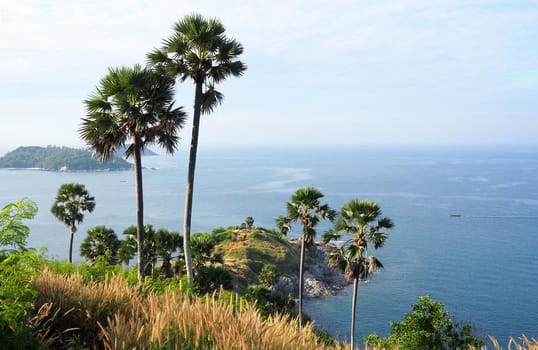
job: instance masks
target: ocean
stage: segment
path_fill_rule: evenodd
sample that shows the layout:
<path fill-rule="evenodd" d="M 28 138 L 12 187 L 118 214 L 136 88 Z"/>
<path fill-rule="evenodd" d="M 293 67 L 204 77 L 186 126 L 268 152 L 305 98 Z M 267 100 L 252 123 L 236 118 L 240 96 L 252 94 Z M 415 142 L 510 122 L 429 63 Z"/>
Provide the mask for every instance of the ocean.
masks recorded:
<path fill-rule="evenodd" d="M 401 320 L 419 295 L 430 295 L 434 300 L 442 302 L 455 320 L 471 322 L 480 337 L 494 336 L 505 346 L 510 336 L 538 337 L 538 258 L 538 146 L 292 146 L 214 147 L 201 144 L 196 172 L 193 212 L 193 232 L 207 232 L 216 227 L 238 225 L 249 215 L 255 219 L 254 225 L 271 228 L 277 215 L 285 214 L 285 203 L 296 189 L 303 186 L 315 186 L 325 194 L 326 201 L 336 210 L 351 198 L 374 199 L 395 223 L 385 247 L 375 253 L 386 268 L 359 287 L 356 336 L 360 339 L 375 331 L 384 337 L 390 331 L 389 320 Z M 47 247 L 49 256 L 67 258 L 69 231 L 49 213 L 60 184 L 72 182 L 84 183 L 96 200 L 95 212 L 86 215 L 75 238 L 74 255 L 78 257 L 79 247 L 88 229 L 97 225 L 105 225 L 114 229 L 119 236 L 125 228 L 135 223 L 134 175 L 131 171 L 113 172 L 62 173 L 27 170 L 0 170 L 0 206 L 27 197 L 38 203 L 39 213 L 30 223 L 29 247 Z M 180 231 L 182 223 L 188 151 L 183 150 L 177 155 L 144 157 L 145 223 Z M 305 310 L 317 324 L 339 339 L 349 339 L 351 292 L 350 286 L 333 298 L 306 300 Z M 321 222 L 318 231 L 320 236 L 330 225 Z M 300 234 L 297 226 L 290 236 Z"/>

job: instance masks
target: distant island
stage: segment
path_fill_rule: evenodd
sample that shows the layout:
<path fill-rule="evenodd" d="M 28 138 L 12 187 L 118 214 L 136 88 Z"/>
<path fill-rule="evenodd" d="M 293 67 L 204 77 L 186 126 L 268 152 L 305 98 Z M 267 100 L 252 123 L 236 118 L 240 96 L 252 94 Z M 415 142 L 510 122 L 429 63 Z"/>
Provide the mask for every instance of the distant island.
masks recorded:
<path fill-rule="evenodd" d="M 146 148 L 142 150 L 141 155 L 144 156 L 156 156 L 159 154 L 155 152 L 148 148 Z M 120 156 L 121 157 L 123 157 L 127 149 L 130 145 L 126 145 L 116 150 L 116 154 Z"/>
<path fill-rule="evenodd" d="M 123 159 L 120 155 L 114 154 L 108 162 L 99 162 L 90 150 L 53 146 L 42 147 L 36 146 L 30 146 L 28 147 L 20 147 L 6 154 L 0 158 L 0 168 L 25 169 L 35 169 L 51 171 L 94 171 L 117 170 L 131 170 L 132 164 Z"/>

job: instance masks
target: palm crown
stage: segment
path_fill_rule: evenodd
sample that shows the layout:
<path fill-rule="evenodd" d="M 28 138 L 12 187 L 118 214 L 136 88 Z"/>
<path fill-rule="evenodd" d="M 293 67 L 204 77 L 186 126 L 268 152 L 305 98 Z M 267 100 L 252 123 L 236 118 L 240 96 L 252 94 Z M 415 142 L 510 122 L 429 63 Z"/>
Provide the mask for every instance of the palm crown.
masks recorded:
<path fill-rule="evenodd" d="M 174 34 L 163 41 L 164 47 L 153 51 L 148 56 L 150 63 L 157 65 L 163 64 L 169 72 L 183 80 L 190 78 L 197 82 L 202 82 L 208 77 L 217 84 L 231 75 L 240 76 L 247 68 L 241 61 L 235 60 L 243 51 L 242 45 L 234 39 L 227 38 L 224 34 L 225 28 L 219 20 L 214 18 L 206 19 L 201 14 L 192 14 L 177 22 L 174 26 Z"/>
<path fill-rule="evenodd" d="M 320 199 L 324 196 L 320 191 L 313 187 L 303 187 L 305 188 L 300 188 L 292 195 L 291 199 L 287 204 L 287 210 L 289 221 L 300 221 L 303 226 L 303 237 L 307 246 L 312 245 L 316 232 L 314 228 L 319 222 L 322 219 L 326 219 L 333 220 L 336 214 L 334 210 L 331 210 L 327 204 L 321 204 Z"/>
<path fill-rule="evenodd" d="M 173 94 L 174 80 L 169 77 L 151 70 L 142 68 L 136 64 L 133 69 L 125 67 L 110 69 L 108 74 L 101 80 L 99 88 L 85 101 L 88 117 L 82 119 L 83 123 L 80 132 L 82 138 L 94 149 L 101 159 L 106 160 L 113 154 L 114 150 L 124 145 L 129 137 L 136 137 L 142 150 L 149 144 L 156 143 L 170 153 L 174 151 L 179 140 L 178 131 L 184 124 L 186 116 L 181 107 L 174 108 Z M 126 157 L 133 157 L 134 149 L 132 144 L 126 150 Z"/>
<path fill-rule="evenodd" d="M 368 254 L 368 247 L 371 243 L 375 249 L 381 248 L 384 244 L 389 235 L 384 231 L 394 226 L 392 220 L 386 217 L 381 217 L 382 212 L 378 204 L 374 201 L 353 199 L 346 203 L 342 208 L 336 224 L 335 230 L 325 234 L 323 240 L 327 242 L 332 239 L 340 239 L 342 232 L 353 236 L 340 247 L 334 250 L 329 256 L 329 263 L 344 272 L 349 279 L 357 278 L 362 279 L 367 278 L 369 274 L 383 267 L 382 263 L 374 256 Z"/>
<path fill-rule="evenodd" d="M 54 203 L 51 209 L 52 214 L 67 226 L 74 232 L 76 232 L 76 227 L 75 225 L 83 221 L 84 215 L 84 211 L 92 212 L 95 207 L 94 197 L 90 196 L 84 185 L 76 183 L 71 183 L 62 185 L 59 190 Z"/>
<path fill-rule="evenodd" d="M 192 14 L 177 22 L 174 26 L 174 34 L 163 41 L 163 47 L 155 50 L 148 54 L 148 61 L 159 69 L 166 71 L 170 75 L 184 81 L 190 78 L 197 84 L 205 84 L 205 90 L 202 96 L 201 107 L 201 113 L 211 113 L 214 107 L 222 101 L 223 95 L 214 89 L 214 85 L 224 80 L 230 76 L 240 76 L 247 68 L 245 64 L 236 58 L 243 53 L 243 46 L 234 39 L 229 38 L 225 36 L 225 28 L 219 20 L 214 18 L 207 19 L 199 14 Z"/>

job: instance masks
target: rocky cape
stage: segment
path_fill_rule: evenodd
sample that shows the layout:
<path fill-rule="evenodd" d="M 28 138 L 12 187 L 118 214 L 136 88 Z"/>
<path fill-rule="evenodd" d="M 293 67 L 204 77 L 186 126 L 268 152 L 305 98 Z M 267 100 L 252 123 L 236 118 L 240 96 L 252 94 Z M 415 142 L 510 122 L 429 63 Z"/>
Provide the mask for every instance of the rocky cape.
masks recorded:
<path fill-rule="evenodd" d="M 251 229 L 239 229 L 231 230 L 231 239 L 222 242 L 215 248 L 218 253 L 222 254 L 225 267 L 232 272 L 234 289 L 242 293 L 250 285 L 260 284 L 259 274 L 264 265 L 275 265 L 279 274 L 278 282 L 272 286 L 273 291 L 280 294 L 289 295 L 295 298 L 298 296 L 298 281 L 300 246 L 300 240 L 287 238 L 275 231 L 258 228 Z M 331 245 L 316 244 L 307 250 L 305 261 L 304 288 L 304 297 L 309 298 L 329 297 L 334 295 L 350 283 L 343 274 L 327 265 L 327 256 L 335 247 Z"/>

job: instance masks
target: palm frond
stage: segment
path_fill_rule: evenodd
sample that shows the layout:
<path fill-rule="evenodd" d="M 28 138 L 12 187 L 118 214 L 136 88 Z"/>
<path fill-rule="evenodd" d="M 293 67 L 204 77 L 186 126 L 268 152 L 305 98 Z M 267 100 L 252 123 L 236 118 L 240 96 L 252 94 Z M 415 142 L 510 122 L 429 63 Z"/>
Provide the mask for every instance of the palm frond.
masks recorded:
<path fill-rule="evenodd" d="M 334 230 L 329 230 L 325 232 L 322 237 L 322 242 L 323 244 L 327 244 L 331 241 L 334 240 L 338 240 L 341 238 L 341 234 Z"/>
<path fill-rule="evenodd" d="M 166 65 L 170 63 L 171 61 L 166 51 L 162 49 L 155 49 L 153 50 L 147 54 L 147 62 L 151 65 Z"/>
<path fill-rule="evenodd" d="M 206 89 L 206 90 L 202 95 L 201 114 L 208 114 L 212 113 L 217 106 L 221 105 L 224 99 L 224 95 L 215 89 L 213 84 L 209 84 Z"/>
<path fill-rule="evenodd" d="M 377 228 L 378 230 L 382 228 L 384 228 L 389 229 L 394 227 L 394 223 L 393 222 L 390 218 L 386 217 L 382 217 L 384 218 L 379 219 L 377 224 Z"/>
<path fill-rule="evenodd" d="M 297 204 L 298 203 L 292 202 L 288 202 L 286 203 L 287 213 L 287 217 L 292 221 L 297 221 L 301 217 L 301 213 Z"/>
<path fill-rule="evenodd" d="M 370 274 L 378 271 L 384 268 L 383 264 L 374 256 L 372 255 L 370 255 L 367 260 L 368 272 Z"/>
<path fill-rule="evenodd" d="M 367 232 L 366 237 L 366 239 L 373 244 L 375 249 L 381 248 L 384 244 L 387 238 L 388 238 L 388 234 L 384 232 L 378 231 L 377 228 L 373 227 Z"/>
<path fill-rule="evenodd" d="M 281 215 L 277 217 L 276 222 L 277 227 L 282 235 L 287 235 L 287 234 L 291 228 L 291 219 L 285 216 Z"/>

